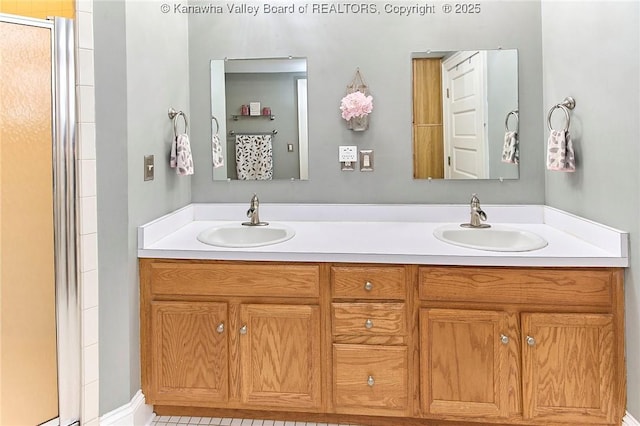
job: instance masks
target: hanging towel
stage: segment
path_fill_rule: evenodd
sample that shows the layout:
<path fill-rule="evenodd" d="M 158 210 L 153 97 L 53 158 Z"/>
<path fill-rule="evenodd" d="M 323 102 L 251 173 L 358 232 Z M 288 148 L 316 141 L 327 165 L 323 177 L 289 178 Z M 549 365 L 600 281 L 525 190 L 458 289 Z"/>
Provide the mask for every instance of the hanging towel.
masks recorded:
<path fill-rule="evenodd" d="M 193 162 L 189 138 L 187 134 L 180 134 L 175 137 L 171 148 L 170 167 L 176 169 L 176 173 L 181 176 L 192 175 L 194 172 Z"/>
<path fill-rule="evenodd" d="M 213 164 L 214 168 L 218 168 L 224 166 L 224 160 L 222 147 L 221 142 L 217 133 L 212 136 L 212 152 Z"/>
<path fill-rule="evenodd" d="M 515 164 L 519 164 L 519 143 L 518 136 L 517 132 L 513 131 L 506 131 L 504 138 L 504 143 L 502 155 L 502 162 Z"/>
<path fill-rule="evenodd" d="M 270 180 L 273 176 L 272 136 L 268 134 L 264 135 L 237 134 L 235 142 L 237 174 L 239 180 Z"/>
<path fill-rule="evenodd" d="M 547 170 L 570 172 L 575 171 L 575 160 L 573 147 L 570 135 L 568 130 L 552 130 L 549 136 L 547 154 Z"/>

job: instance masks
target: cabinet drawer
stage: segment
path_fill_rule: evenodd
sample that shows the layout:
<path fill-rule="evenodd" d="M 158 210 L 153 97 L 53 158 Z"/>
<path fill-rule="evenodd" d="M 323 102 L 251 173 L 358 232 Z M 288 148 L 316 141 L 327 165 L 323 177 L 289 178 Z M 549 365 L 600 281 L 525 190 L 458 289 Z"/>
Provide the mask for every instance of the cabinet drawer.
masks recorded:
<path fill-rule="evenodd" d="M 612 292 L 613 271 L 606 269 L 550 269 L 471 267 L 421 267 L 419 271 L 419 294 L 421 299 L 433 301 L 457 301 L 520 304 L 546 304 L 566 306 L 610 306 L 612 302 L 611 290 Z"/>
<path fill-rule="evenodd" d="M 332 266 L 331 271 L 333 298 L 385 299 L 405 299 L 406 295 L 406 284 L 405 271 L 404 267 L 389 267 L 383 266 L 379 267 L 371 266 L 362 267 L 350 266 Z"/>
<path fill-rule="evenodd" d="M 341 408 L 357 407 L 366 410 L 381 408 L 395 410 L 405 410 L 408 403 L 408 370 L 407 347 L 333 344 L 334 385 L 334 403 L 339 412 Z"/>
<path fill-rule="evenodd" d="M 151 284 L 151 292 L 156 295 L 239 296 L 305 297 L 319 297 L 319 265 L 266 264 L 244 263 L 235 262 L 231 263 L 183 262 L 141 262 L 141 269 L 142 279 Z"/>
<path fill-rule="evenodd" d="M 369 335 L 405 335 L 407 331 L 406 309 L 404 303 L 332 303 L 332 331 L 334 335 L 360 335 L 364 334 Z"/>

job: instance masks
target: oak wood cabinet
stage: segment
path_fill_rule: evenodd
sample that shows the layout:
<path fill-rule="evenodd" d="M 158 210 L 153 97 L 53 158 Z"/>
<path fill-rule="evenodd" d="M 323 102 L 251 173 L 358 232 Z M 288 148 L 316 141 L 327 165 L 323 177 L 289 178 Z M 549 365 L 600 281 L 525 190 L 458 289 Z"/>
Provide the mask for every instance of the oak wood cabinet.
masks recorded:
<path fill-rule="evenodd" d="M 604 269 L 433 268 L 420 268 L 421 326 L 422 405 L 425 414 L 453 418 L 470 415 L 495 421 L 521 421 L 533 424 L 619 424 L 623 414 L 625 386 L 621 271 Z"/>
<path fill-rule="evenodd" d="M 150 381 L 157 403 L 179 404 L 185 402 L 208 403 L 212 401 L 225 402 L 228 397 L 228 340 L 224 330 L 227 319 L 227 307 L 226 303 L 204 302 L 191 302 L 160 301 L 151 303 L 151 348 L 152 356 Z"/>
<path fill-rule="evenodd" d="M 333 380 L 333 405 L 336 413 L 399 416 L 408 416 L 410 407 L 409 390 L 409 338 L 407 294 L 407 268 L 400 266 L 381 266 L 333 265 L 331 269 L 332 298 L 331 309 Z"/>
<path fill-rule="evenodd" d="M 160 405 L 285 409 L 321 409 L 320 335 L 321 325 L 318 301 L 319 265 L 248 264 L 216 262 L 141 260 L 141 320 L 143 388 L 147 402 Z"/>
<path fill-rule="evenodd" d="M 315 305 L 302 305 L 242 304 L 240 308 L 241 327 L 240 350 L 241 402 L 248 406 L 320 408 L 320 322 L 319 307 Z"/>
<path fill-rule="evenodd" d="M 160 415 L 234 416 L 384 426 L 487 424 L 536 425 L 620 425 L 625 407 L 624 323 L 622 269 L 610 268 L 516 268 L 359 264 L 198 261 L 159 259 L 141 259 L 141 340 L 143 393 Z"/>

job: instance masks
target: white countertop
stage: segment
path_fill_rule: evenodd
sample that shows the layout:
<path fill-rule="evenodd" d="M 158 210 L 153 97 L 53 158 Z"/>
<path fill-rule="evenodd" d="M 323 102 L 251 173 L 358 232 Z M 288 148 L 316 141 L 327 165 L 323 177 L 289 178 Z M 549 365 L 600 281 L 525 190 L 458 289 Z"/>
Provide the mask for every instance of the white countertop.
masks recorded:
<path fill-rule="evenodd" d="M 345 262 L 452 265 L 582 267 L 625 267 L 629 265 L 627 233 L 546 206 L 530 205 L 482 205 L 490 223 L 504 225 L 536 233 L 548 241 L 548 245 L 541 249 L 525 252 L 497 252 L 460 247 L 440 241 L 433 236 L 434 229 L 447 223 L 458 224 L 469 220 L 469 205 L 392 205 L 260 204 L 260 218 L 273 224 L 281 223 L 293 228 L 297 234 L 291 239 L 278 244 L 249 248 L 229 248 L 207 245 L 197 240 L 196 236 L 208 227 L 243 222 L 249 204 L 192 204 L 139 227 L 138 238 L 138 256 L 143 258 L 206 259 L 231 260 Z"/>

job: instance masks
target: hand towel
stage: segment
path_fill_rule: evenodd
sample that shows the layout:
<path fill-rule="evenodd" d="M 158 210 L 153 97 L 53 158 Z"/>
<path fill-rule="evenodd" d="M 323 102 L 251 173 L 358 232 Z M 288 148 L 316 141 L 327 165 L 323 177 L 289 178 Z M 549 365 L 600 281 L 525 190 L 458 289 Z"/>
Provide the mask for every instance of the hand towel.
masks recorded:
<path fill-rule="evenodd" d="M 236 134 L 236 161 L 238 180 L 270 180 L 273 176 L 272 136 L 268 134 L 266 135 Z"/>
<path fill-rule="evenodd" d="M 218 134 L 214 134 L 212 138 L 212 152 L 213 164 L 214 168 L 218 168 L 224 166 L 224 160 L 222 146 Z"/>
<path fill-rule="evenodd" d="M 547 151 L 547 170 L 558 171 L 571 172 L 575 171 L 575 160 L 573 147 L 570 135 L 568 130 L 552 130 L 549 136 Z"/>
<path fill-rule="evenodd" d="M 519 149 L 518 136 L 516 131 L 512 131 L 505 132 L 503 149 L 502 156 L 502 162 L 515 164 L 519 164 Z"/>
<path fill-rule="evenodd" d="M 192 175 L 194 172 L 193 162 L 189 138 L 187 134 L 181 134 L 174 138 L 171 149 L 170 167 L 176 169 L 176 173 L 181 176 Z"/>

